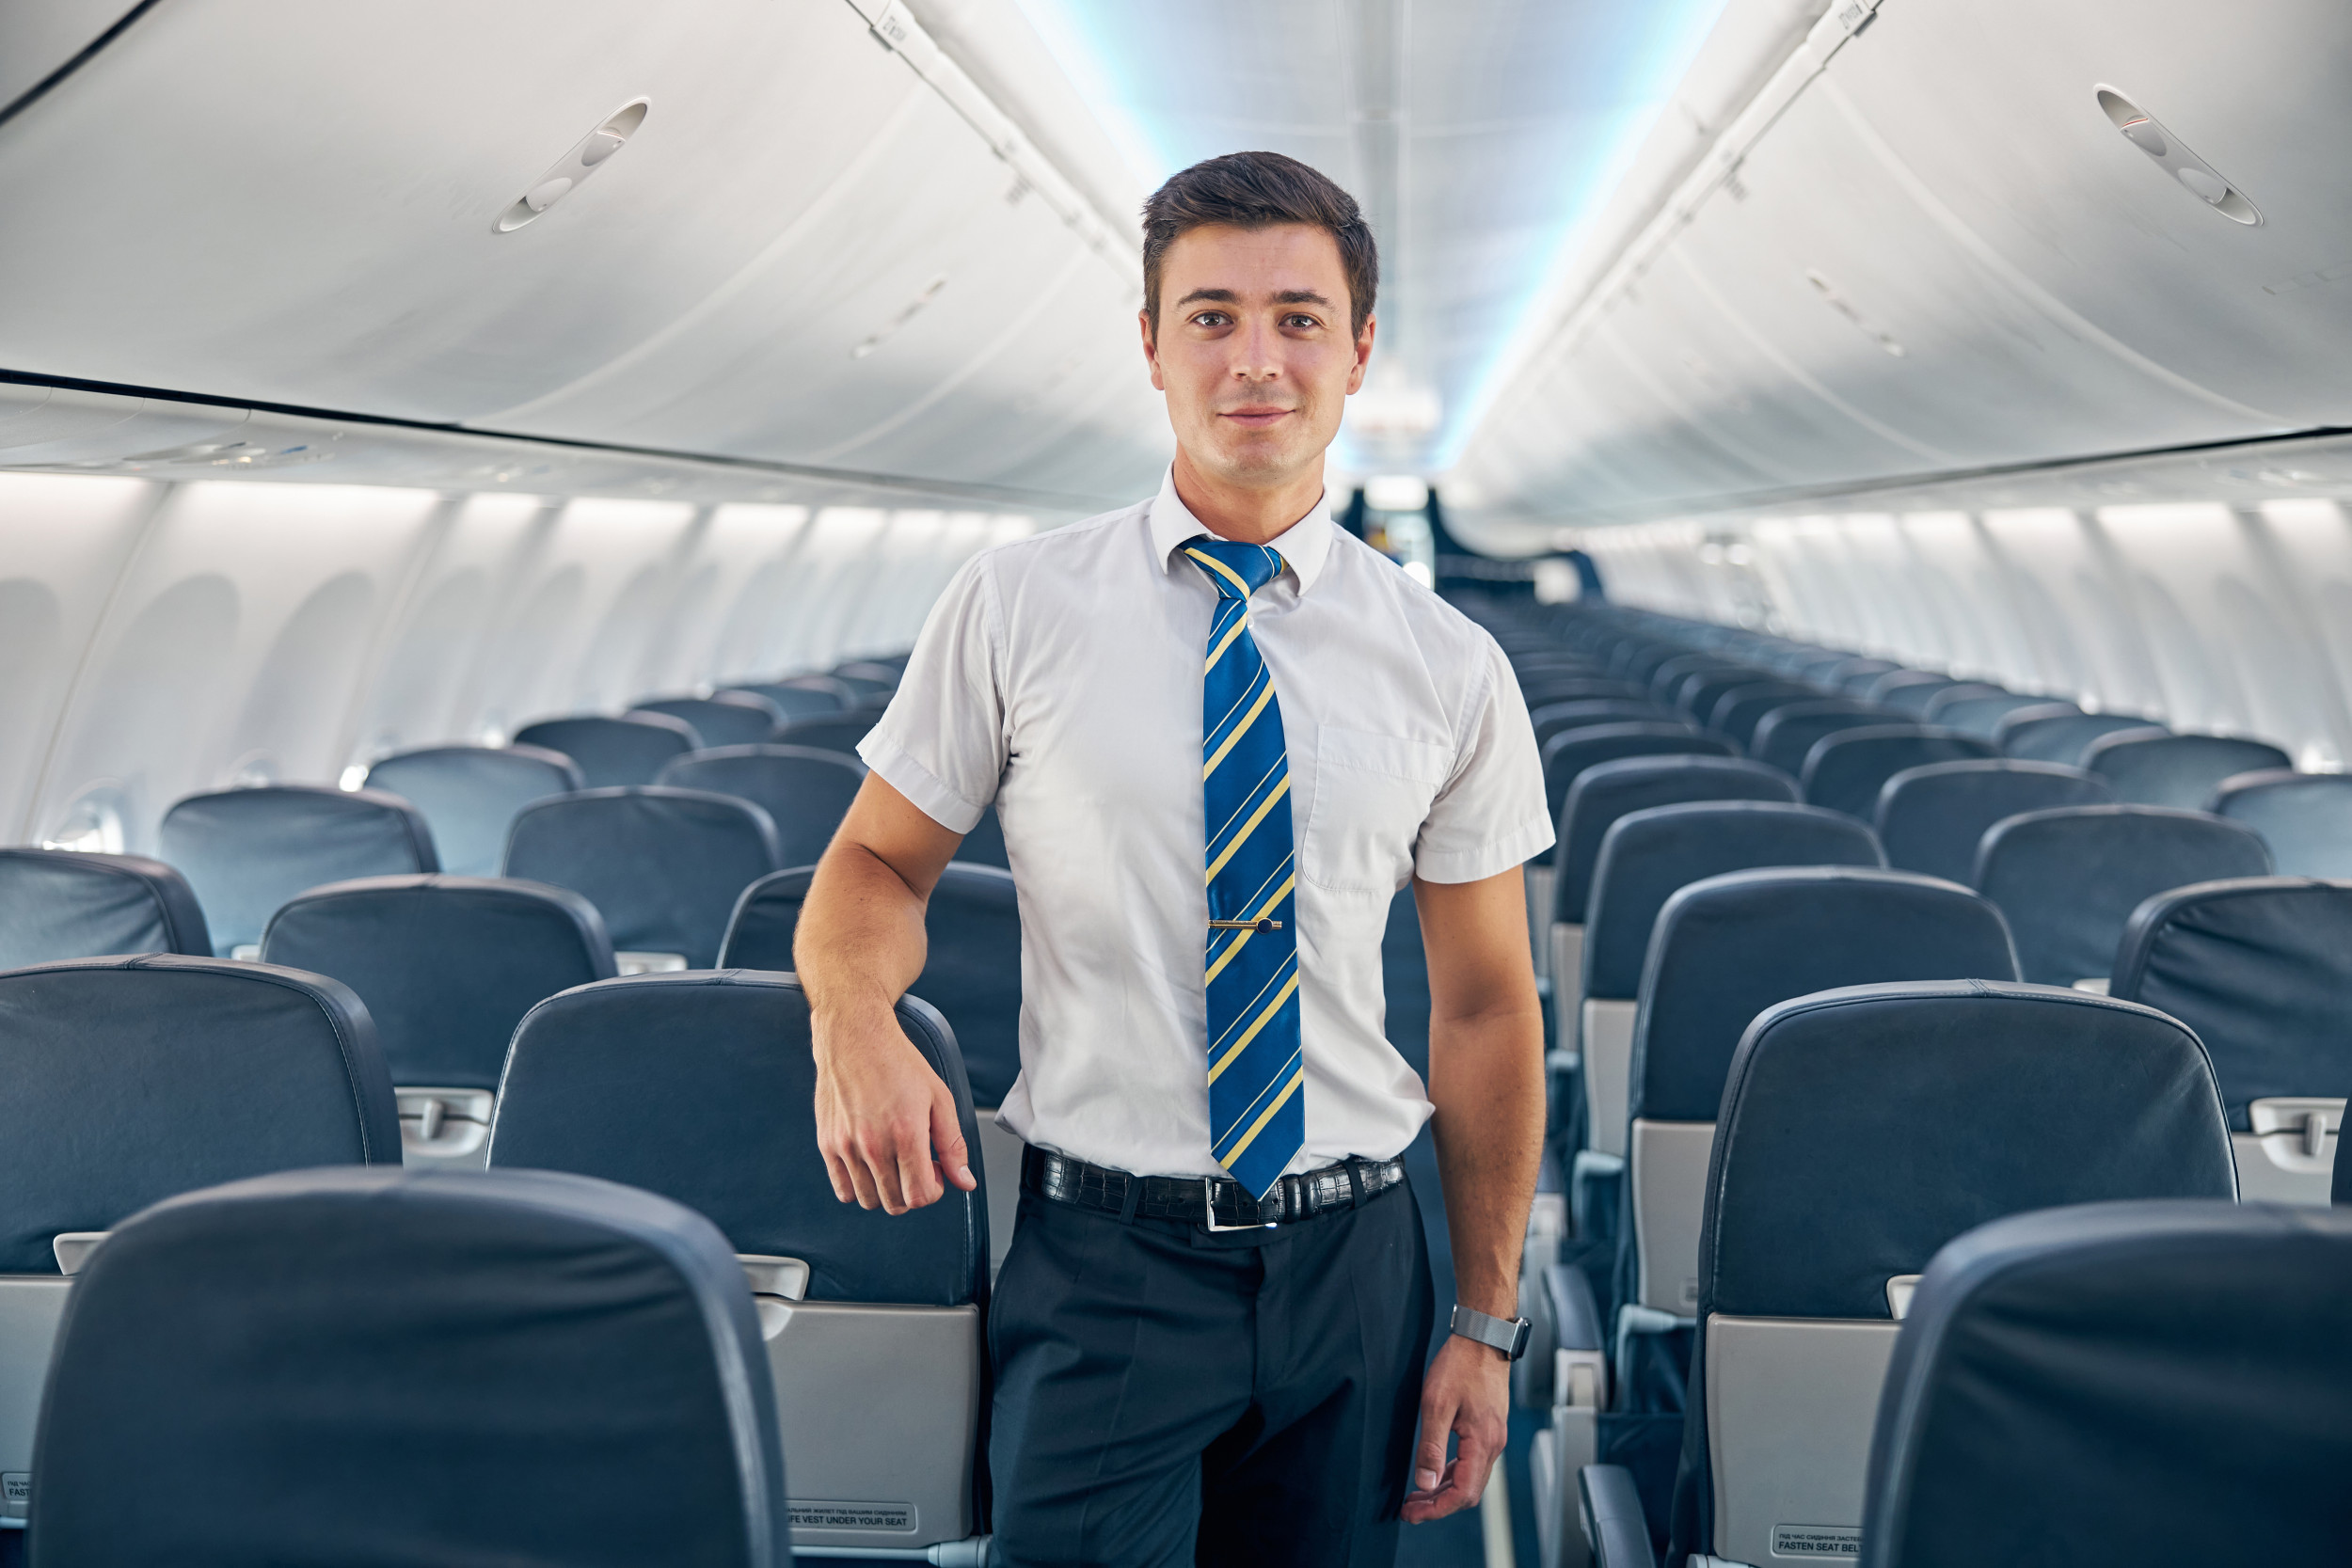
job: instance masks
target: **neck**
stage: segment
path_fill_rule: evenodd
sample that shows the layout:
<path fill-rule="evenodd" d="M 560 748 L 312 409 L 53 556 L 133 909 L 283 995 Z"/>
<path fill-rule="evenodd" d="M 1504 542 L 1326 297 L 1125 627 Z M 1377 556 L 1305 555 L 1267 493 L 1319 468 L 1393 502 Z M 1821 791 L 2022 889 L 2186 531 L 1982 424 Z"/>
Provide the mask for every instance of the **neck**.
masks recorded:
<path fill-rule="evenodd" d="M 1324 493 L 1323 458 L 1319 453 L 1311 467 L 1290 479 L 1270 487 L 1236 485 L 1207 475 L 1180 447 L 1172 467 L 1175 492 L 1192 515 L 1217 537 L 1247 544 L 1267 544 L 1312 509 Z"/>

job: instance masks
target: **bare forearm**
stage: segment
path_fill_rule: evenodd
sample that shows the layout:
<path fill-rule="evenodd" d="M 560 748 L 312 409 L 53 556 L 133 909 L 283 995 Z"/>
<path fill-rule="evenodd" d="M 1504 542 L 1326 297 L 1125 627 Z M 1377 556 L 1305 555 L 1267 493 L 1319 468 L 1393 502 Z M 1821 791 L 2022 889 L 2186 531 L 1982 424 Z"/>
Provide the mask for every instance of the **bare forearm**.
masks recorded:
<path fill-rule="evenodd" d="M 1450 1232 L 1458 1301 L 1496 1317 L 1515 1317 L 1520 1252 L 1540 1156 L 1543 1118 L 1541 1012 L 1535 1006 L 1514 1006 L 1456 1020 L 1432 1020 L 1429 1091 L 1435 1108 L 1434 1130 Z"/>
<path fill-rule="evenodd" d="M 924 901 L 889 864 L 861 844 L 837 839 L 821 860 L 803 909 L 794 941 L 794 961 L 813 1014 L 820 1020 L 888 1013 L 898 998 L 914 984 L 925 963 Z"/>

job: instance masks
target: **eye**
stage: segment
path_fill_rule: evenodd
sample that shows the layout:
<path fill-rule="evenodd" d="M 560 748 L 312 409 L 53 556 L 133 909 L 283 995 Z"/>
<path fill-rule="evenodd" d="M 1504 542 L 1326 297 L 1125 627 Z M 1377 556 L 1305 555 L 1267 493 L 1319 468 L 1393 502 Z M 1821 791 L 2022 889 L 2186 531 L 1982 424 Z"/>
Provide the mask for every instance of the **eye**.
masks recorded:
<path fill-rule="evenodd" d="M 1286 318 L 1285 325 L 1295 330 L 1313 330 L 1322 325 L 1316 317 L 1302 313 L 1296 313 Z"/>
<path fill-rule="evenodd" d="M 1224 312 L 1213 310 L 1205 310 L 1196 313 L 1191 319 L 1194 325 L 1208 328 L 1215 328 L 1229 325 L 1230 319 Z"/>

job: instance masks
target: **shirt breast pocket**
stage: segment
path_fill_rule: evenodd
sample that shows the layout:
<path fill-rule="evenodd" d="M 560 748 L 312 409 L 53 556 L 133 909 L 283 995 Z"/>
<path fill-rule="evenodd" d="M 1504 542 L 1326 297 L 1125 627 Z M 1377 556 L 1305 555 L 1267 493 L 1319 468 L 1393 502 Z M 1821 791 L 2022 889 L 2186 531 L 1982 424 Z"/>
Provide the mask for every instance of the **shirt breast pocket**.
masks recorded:
<path fill-rule="evenodd" d="M 1443 745 L 1325 724 L 1318 729 L 1314 799 L 1302 841 L 1301 873 L 1307 881 L 1330 892 L 1388 897 L 1410 876 L 1414 846 L 1436 795 L 1454 766 L 1453 750 Z"/>

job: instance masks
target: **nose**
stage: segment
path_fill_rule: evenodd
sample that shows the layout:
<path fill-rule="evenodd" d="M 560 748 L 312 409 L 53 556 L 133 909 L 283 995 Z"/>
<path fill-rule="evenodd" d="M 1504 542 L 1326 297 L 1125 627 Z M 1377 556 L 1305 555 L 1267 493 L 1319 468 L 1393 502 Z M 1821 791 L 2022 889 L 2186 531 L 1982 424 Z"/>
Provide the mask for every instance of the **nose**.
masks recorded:
<path fill-rule="evenodd" d="M 1277 348 L 1279 339 L 1263 323 L 1249 323 L 1233 340 L 1235 351 L 1232 368 L 1235 378 L 1247 384 L 1270 382 L 1279 378 L 1281 372 Z"/>

